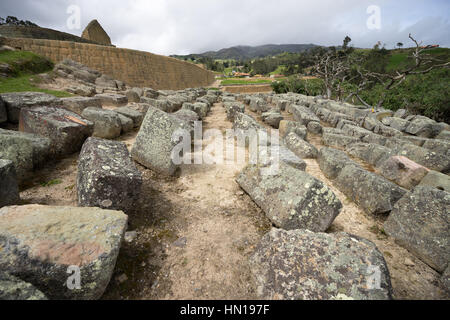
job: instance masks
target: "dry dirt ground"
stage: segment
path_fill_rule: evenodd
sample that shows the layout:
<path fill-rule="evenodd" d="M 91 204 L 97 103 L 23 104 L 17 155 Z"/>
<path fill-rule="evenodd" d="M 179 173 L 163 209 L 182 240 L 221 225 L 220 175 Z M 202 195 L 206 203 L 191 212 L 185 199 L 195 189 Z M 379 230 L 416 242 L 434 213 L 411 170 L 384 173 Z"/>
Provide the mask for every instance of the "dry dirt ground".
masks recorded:
<path fill-rule="evenodd" d="M 137 231 L 137 238 L 130 243 L 124 242 L 121 249 L 114 274 L 103 298 L 108 299 L 256 299 L 255 287 L 248 264 L 248 258 L 263 235 L 270 229 L 271 225 L 262 212 L 237 185 L 235 178 L 245 164 L 233 164 L 209 165 L 184 165 L 179 178 L 166 178 L 138 165 L 144 180 L 141 200 L 136 205 L 136 211 L 129 214 L 129 231 Z M 315 160 L 307 160 L 307 172 L 323 181 L 330 186 L 345 206 L 329 232 L 345 231 L 369 239 L 375 243 L 386 259 L 391 274 L 395 299 L 449 299 L 438 285 L 438 274 L 384 234 L 382 229 L 386 216 L 368 216 L 344 195 L 324 176 Z M 73 156 L 39 171 L 21 193 L 23 203 L 76 206 L 76 193 L 77 155 Z M 204 130 L 212 128 L 224 131 L 231 128 L 221 104 L 216 104 L 203 124 Z M 131 148 L 137 132 L 132 132 L 118 139 Z M 309 136 L 309 141 L 320 148 L 321 142 L 320 136 Z M 218 140 L 203 141 L 204 146 L 216 146 Z"/>

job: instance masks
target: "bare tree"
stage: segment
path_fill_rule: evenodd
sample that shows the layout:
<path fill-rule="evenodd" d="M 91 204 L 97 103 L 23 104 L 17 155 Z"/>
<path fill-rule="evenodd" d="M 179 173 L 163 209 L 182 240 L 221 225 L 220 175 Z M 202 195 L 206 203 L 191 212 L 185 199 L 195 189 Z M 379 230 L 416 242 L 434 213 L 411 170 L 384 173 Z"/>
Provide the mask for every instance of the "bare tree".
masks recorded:
<path fill-rule="evenodd" d="M 358 68 L 359 80 L 359 84 L 355 91 L 351 92 L 346 101 L 355 96 L 359 99 L 360 102 L 369 107 L 370 105 L 360 97 L 360 92 L 372 84 L 376 83 L 380 83 L 384 85 L 383 92 L 378 102 L 375 107 L 378 109 L 382 107 L 390 90 L 394 89 L 401 85 L 409 75 L 419 75 L 428 73 L 435 69 L 442 68 L 446 68 L 450 67 L 450 62 L 445 62 L 441 60 L 437 59 L 426 53 L 430 46 L 422 46 L 422 42 L 419 42 L 413 38 L 411 34 L 409 34 L 409 38 L 414 42 L 416 46 L 410 57 L 414 60 L 414 64 L 401 70 L 396 70 L 393 74 L 370 72 L 361 68 Z"/>

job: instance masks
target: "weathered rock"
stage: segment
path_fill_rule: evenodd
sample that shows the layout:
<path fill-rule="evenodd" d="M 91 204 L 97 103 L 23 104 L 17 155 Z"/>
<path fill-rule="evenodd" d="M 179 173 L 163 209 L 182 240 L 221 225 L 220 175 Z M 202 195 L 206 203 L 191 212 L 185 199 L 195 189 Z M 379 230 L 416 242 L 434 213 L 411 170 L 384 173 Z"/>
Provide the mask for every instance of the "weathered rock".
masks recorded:
<path fill-rule="evenodd" d="M 293 153 L 302 158 L 310 159 L 314 159 L 317 158 L 318 152 L 318 151 L 315 147 L 304 140 L 296 134 L 293 131 L 286 136 L 284 140 L 286 145 Z"/>
<path fill-rule="evenodd" d="M 410 124 L 410 122 L 404 119 L 399 118 L 395 117 L 387 117 L 382 120 L 383 124 L 387 125 L 402 132 L 404 132 Z"/>
<path fill-rule="evenodd" d="M 280 122 L 279 129 L 279 133 L 281 138 L 282 138 L 286 137 L 289 133 L 293 132 L 303 139 L 306 139 L 307 135 L 307 128 L 298 122 L 292 121 L 283 120 Z"/>
<path fill-rule="evenodd" d="M 36 205 L 5 207 L 0 210 L 0 269 L 33 285 L 51 299 L 97 299 L 101 297 L 109 282 L 114 269 L 121 242 L 127 227 L 127 216 L 119 211 L 104 210 L 96 208 L 53 207 Z M 70 290 L 67 285 L 69 277 L 73 270 L 68 273 L 69 266 L 76 266 L 80 269 L 81 281 L 81 289 Z"/>
<path fill-rule="evenodd" d="M 385 300 L 392 299 L 392 291 L 389 272 L 383 256 L 371 241 L 344 233 L 331 234 L 315 233 L 305 230 L 286 231 L 277 229 L 273 229 L 264 236 L 250 259 L 250 265 L 257 284 L 257 294 L 260 299 L 281 300 Z M 379 283 L 374 283 L 370 280 L 379 280 L 373 278 L 374 273 L 380 276 Z"/>
<path fill-rule="evenodd" d="M 133 123 L 134 127 L 139 127 L 142 123 L 144 116 L 142 113 L 129 107 L 121 107 L 114 110 L 114 111 L 127 117 L 133 120 Z"/>
<path fill-rule="evenodd" d="M 94 123 L 93 136 L 101 138 L 109 139 L 113 139 L 118 137 L 121 135 L 122 127 L 121 121 L 119 115 L 115 111 L 102 109 L 98 108 L 87 108 L 82 112 L 82 117 Z"/>
<path fill-rule="evenodd" d="M 93 70 L 82 64 L 69 59 L 64 59 L 63 61 L 56 65 L 54 69 L 59 76 L 64 77 L 72 77 L 73 79 L 80 80 L 86 83 L 94 84 L 96 79 L 102 75 L 99 71 Z"/>
<path fill-rule="evenodd" d="M 436 135 L 436 139 L 446 140 L 450 140 L 450 131 L 446 130 L 443 130 L 437 137 Z"/>
<path fill-rule="evenodd" d="M 75 113 L 79 115 L 81 115 L 84 110 L 85 109 L 89 107 L 102 108 L 101 100 L 99 98 L 93 97 L 68 97 L 70 98 L 65 98 L 61 99 L 62 106 L 67 110 Z"/>
<path fill-rule="evenodd" d="M 376 144 L 359 143 L 350 144 L 346 149 L 349 154 L 366 162 L 373 166 L 377 167 L 380 164 L 386 160 L 390 157 L 394 155 L 393 151 L 389 148 Z"/>
<path fill-rule="evenodd" d="M 4 159 L 11 160 L 14 164 L 15 169 L 18 181 L 21 182 L 28 178 L 32 170 L 37 168 L 44 164 L 51 156 L 51 143 L 50 139 L 31 134 L 20 132 L 0 129 L 0 159 Z"/>
<path fill-rule="evenodd" d="M 450 193 L 433 188 L 418 186 L 414 190 L 403 197 L 395 206 L 384 226 L 386 233 L 393 238 L 401 245 L 410 251 L 431 267 L 442 273 L 448 267 L 450 259 L 450 218 L 449 214 L 450 202 Z"/>
<path fill-rule="evenodd" d="M 40 300 L 47 300 L 46 296 L 32 285 L 6 273 L 0 271 L 0 301 L 9 301 Z"/>
<path fill-rule="evenodd" d="M 54 96 L 48 94 L 36 92 L 20 92 L 16 93 L 6 93 L 1 95 L 5 103 L 7 111 L 8 121 L 15 124 L 19 123 L 20 112 L 22 108 L 29 108 L 39 106 L 55 106 L 59 103 L 59 99 Z"/>
<path fill-rule="evenodd" d="M 372 143 L 377 144 L 383 146 L 385 146 L 387 141 L 388 141 L 388 138 L 385 137 L 377 134 L 371 133 L 362 138 L 362 141 L 366 143 Z"/>
<path fill-rule="evenodd" d="M 366 136 L 367 135 L 371 134 L 371 132 L 370 131 L 360 127 L 349 125 L 345 125 L 342 130 L 347 136 L 352 136 L 357 138 L 360 140 Z"/>
<path fill-rule="evenodd" d="M 318 232 L 327 230 L 331 225 L 339 213 L 342 207 L 341 203 L 330 189 L 320 181 L 302 171 L 286 165 L 280 164 L 277 174 L 274 175 L 266 174 L 265 168 L 252 165 L 247 166 L 241 173 L 237 179 L 238 184 L 246 191 L 255 202 L 265 213 L 268 218 L 278 227 L 288 230 L 303 228 Z"/>
<path fill-rule="evenodd" d="M 431 151 L 441 154 L 446 155 L 450 158 L 450 141 L 435 139 L 430 139 L 426 141 L 425 141 L 423 145 L 423 147 Z"/>
<path fill-rule="evenodd" d="M 320 123 L 313 121 L 312 121 L 308 123 L 307 128 L 308 132 L 319 135 L 322 134 L 323 130 L 323 129 Z"/>
<path fill-rule="evenodd" d="M 5 102 L 3 100 L 1 96 L 0 97 L 0 124 L 6 122 L 7 122 L 8 118 L 7 119 L 7 114 Z"/>
<path fill-rule="evenodd" d="M 87 26 L 84 30 L 81 37 L 85 39 L 93 41 L 99 44 L 110 46 L 111 44 L 111 40 L 107 33 L 105 31 L 97 20 L 92 20 Z"/>
<path fill-rule="evenodd" d="M 352 165 L 348 165 L 342 169 L 336 180 L 336 185 L 347 197 L 351 199 L 366 212 L 370 214 L 381 214 L 390 212 L 395 204 L 407 191 L 387 180 L 373 173 L 367 171 L 360 167 Z"/>
<path fill-rule="evenodd" d="M 160 173 L 168 175 L 174 175 L 179 167 L 179 165 L 174 163 L 172 156 L 173 149 L 180 142 L 180 139 L 174 139 L 174 135 L 181 130 L 189 133 L 190 129 L 184 122 L 156 108 L 149 108 L 147 113 L 132 149 L 132 155 L 133 159 L 148 168 Z"/>
<path fill-rule="evenodd" d="M 209 105 L 205 103 L 199 102 L 195 103 L 194 104 L 194 109 L 193 111 L 197 113 L 200 119 L 205 119 L 210 109 Z"/>
<path fill-rule="evenodd" d="M 393 156 L 388 159 L 379 165 L 376 171 L 387 179 L 394 182 L 402 187 L 407 189 L 411 189 L 418 185 L 421 181 L 427 174 L 429 170 L 405 157 L 401 156 Z"/>
<path fill-rule="evenodd" d="M 101 100 L 102 106 L 109 106 L 118 107 L 125 106 L 128 102 L 128 100 L 126 96 L 117 94 L 97 94 L 95 97 L 99 98 Z"/>
<path fill-rule="evenodd" d="M 319 152 L 317 160 L 320 167 L 325 176 L 331 179 L 336 179 L 344 167 L 351 164 L 358 166 L 354 161 L 349 158 L 345 152 L 331 148 L 321 148 Z"/>
<path fill-rule="evenodd" d="M 245 111 L 245 105 L 241 103 L 231 102 L 227 103 L 224 103 L 224 105 L 227 115 L 227 120 L 231 122 L 234 122 L 235 117 L 237 113 L 244 113 Z"/>
<path fill-rule="evenodd" d="M 133 130 L 134 128 L 134 124 L 133 120 L 121 114 L 117 113 L 117 114 L 119 117 L 120 122 L 121 126 L 121 132 L 123 133 L 127 133 Z"/>
<path fill-rule="evenodd" d="M 64 90 L 70 93 L 84 97 L 92 97 L 97 93 L 95 87 L 91 85 L 78 84 L 74 84 Z"/>
<path fill-rule="evenodd" d="M 126 92 L 126 96 L 128 100 L 128 102 L 133 103 L 131 102 L 139 103 L 143 94 L 143 93 L 142 89 L 138 88 L 132 88 Z"/>
<path fill-rule="evenodd" d="M 397 147 L 394 151 L 398 154 L 406 157 L 428 168 L 429 169 L 441 172 L 446 173 L 450 171 L 450 157 L 446 156 L 446 155 L 430 151 L 430 150 L 410 144 L 405 144 Z"/>
<path fill-rule="evenodd" d="M 173 112 L 173 116 L 182 121 L 187 123 L 191 126 L 193 127 L 195 122 L 199 120 L 199 118 L 198 114 L 193 111 L 185 109 L 180 109 L 180 110 L 174 113 Z"/>
<path fill-rule="evenodd" d="M 367 117 L 363 119 L 363 124 L 362 126 L 366 129 L 370 131 L 374 131 L 377 127 L 381 125 L 382 123 L 375 118 L 371 117 Z M 386 118 L 382 120 L 385 121 Z"/>
<path fill-rule="evenodd" d="M 450 293 L 450 265 L 449 265 L 446 270 L 443 274 L 440 280 L 441 280 L 442 287 L 449 293 Z"/>
<path fill-rule="evenodd" d="M 295 120 L 306 126 L 309 122 L 313 121 L 318 122 L 320 123 L 320 119 L 310 110 L 304 106 L 294 105 L 295 106 L 291 106 L 292 113 L 294 117 Z"/>
<path fill-rule="evenodd" d="M 323 141 L 323 142 L 326 146 L 333 147 L 339 147 L 344 148 L 353 143 L 360 142 L 360 139 L 357 138 L 344 135 L 335 134 L 329 133 L 325 133 L 325 131 L 322 137 Z"/>
<path fill-rule="evenodd" d="M 442 130 L 442 127 L 437 123 L 435 121 L 425 117 L 416 117 L 416 118 L 412 120 L 408 127 L 407 126 L 406 132 L 417 136 L 428 138 L 433 138 L 437 136 Z"/>
<path fill-rule="evenodd" d="M 450 193 L 450 176 L 447 175 L 442 173 L 431 170 L 430 170 L 427 175 L 423 178 L 420 184 L 420 186 L 426 186 L 431 187 L 448 192 Z"/>
<path fill-rule="evenodd" d="M 62 108 L 52 107 L 35 107 L 31 109 L 22 109 L 20 115 L 19 130 L 23 132 L 36 134 L 51 139 L 52 152 L 58 157 L 72 154 L 79 151 L 82 145 L 87 138 L 92 135 L 94 128 L 93 123 L 82 118 L 78 115 Z"/>
<path fill-rule="evenodd" d="M 85 143 L 81 151 L 78 163 L 77 189 L 78 191 L 78 205 L 84 207 L 97 207 L 114 210 L 121 210 L 128 213 L 133 210 L 139 198 L 142 182 L 141 173 L 137 169 L 130 156 L 125 143 L 94 138 L 89 138 Z"/>
<path fill-rule="evenodd" d="M 402 119 L 406 118 L 409 114 L 409 112 L 405 109 L 400 109 L 395 112 L 394 117 L 398 118 L 402 118 Z"/>
<path fill-rule="evenodd" d="M 11 160 L 0 159 L 0 207 L 16 204 L 20 199 L 18 186 L 17 177 L 15 169 L 14 164 Z"/>
<path fill-rule="evenodd" d="M 278 129 L 281 121 L 284 119 L 281 113 L 270 111 L 271 112 L 262 113 L 261 117 L 262 117 L 263 122 L 267 123 L 267 124 L 276 129 Z"/>
<path fill-rule="evenodd" d="M 402 140 L 404 140 L 411 144 L 414 144 L 421 147 L 425 144 L 425 142 L 429 140 L 430 139 L 420 137 L 412 136 L 406 136 L 407 135 L 399 137 Z"/>

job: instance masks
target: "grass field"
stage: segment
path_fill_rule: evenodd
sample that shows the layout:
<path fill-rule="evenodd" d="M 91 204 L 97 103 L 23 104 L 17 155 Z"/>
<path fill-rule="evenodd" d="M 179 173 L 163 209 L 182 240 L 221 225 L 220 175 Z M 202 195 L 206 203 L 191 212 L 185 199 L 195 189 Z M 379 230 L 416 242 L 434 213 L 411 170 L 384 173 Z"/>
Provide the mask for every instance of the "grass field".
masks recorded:
<path fill-rule="evenodd" d="M 266 80 L 262 79 L 258 80 L 248 80 L 230 79 L 226 79 L 228 80 L 223 80 L 221 83 L 221 85 L 243 85 L 262 84 L 269 84 L 273 82 L 270 80 Z"/>
<path fill-rule="evenodd" d="M 0 78 L 0 93 L 21 92 L 42 92 L 51 94 L 57 97 L 67 97 L 72 96 L 71 94 L 66 92 L 42 89 L 37 86 L 36 78 L 36 74 L 43 73 L 51 71 L 53 67 L 53 63 L 50 61 L 33 53 L 24 51 L 9 51 L 0 53 L 0 64 L 8 64 L 11 70 L 7 78 Z"/>

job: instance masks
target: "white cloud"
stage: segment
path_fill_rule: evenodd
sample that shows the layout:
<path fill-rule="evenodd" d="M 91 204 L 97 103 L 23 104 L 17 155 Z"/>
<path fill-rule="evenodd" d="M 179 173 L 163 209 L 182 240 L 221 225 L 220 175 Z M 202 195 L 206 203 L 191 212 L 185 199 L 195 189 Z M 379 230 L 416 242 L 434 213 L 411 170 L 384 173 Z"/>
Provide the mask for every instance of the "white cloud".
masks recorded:
<path fill-rule="evenodd" d="M 391 46 L 400 41 L 408 44 L 408 32 L 412 32 L 420 39 L 446 46 L 450 45 L 448 32 L 450 25 L 448 12 L 450 8 L 448 2 L 439 0 L 421 2 L 378 0 L 376 4 L 371 0 L 318 0 L 314 1 L 294 0 L 166 0 L 96 1 L 88 0 L 32 1 L 2 0 L 0 4 L 2 15 L 12 14 L 20 18 L 35 21 L 41 25 L 80 35 L 82 30 L 74 31 L 66 30 L 67 8 L 70 4 L 80 5 L 82 12 L 82 25 L 85 26 L 91 19 L 98 19 L 117 46 L 148 51 L 161 54 L 176 54 L 197 53 L 237 45 L 258 45 L 270 43 L 312 43 L 324 45 L 339 45 L 348 34 L 353 40 L 353 45 L 360 47 L 370 47 L 379 40 Z M 366 12 L 367 6 L 379 5 L 382 11 L 382 30 L 368 30 L 366 24 L 368 16 Z M 436 6 L 442 7 L 441 11 Z"/>

